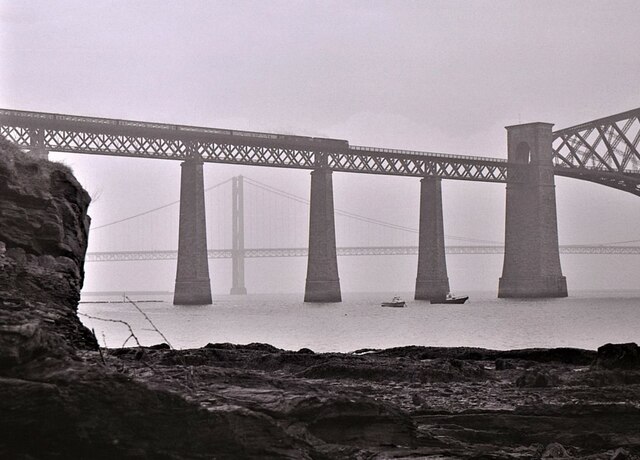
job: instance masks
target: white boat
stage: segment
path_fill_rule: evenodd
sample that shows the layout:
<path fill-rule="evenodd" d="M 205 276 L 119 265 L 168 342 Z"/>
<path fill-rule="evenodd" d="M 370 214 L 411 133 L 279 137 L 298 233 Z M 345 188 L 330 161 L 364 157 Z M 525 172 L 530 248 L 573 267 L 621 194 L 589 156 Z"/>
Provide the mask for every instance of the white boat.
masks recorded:
<path fill-rule="evenodd" d="M 383 307 L 404 307 L 406 306 L 406 302 L 400 298 L 401 297 L 396 296 L 389 302 L 382 302 L 381 305 Z"/>

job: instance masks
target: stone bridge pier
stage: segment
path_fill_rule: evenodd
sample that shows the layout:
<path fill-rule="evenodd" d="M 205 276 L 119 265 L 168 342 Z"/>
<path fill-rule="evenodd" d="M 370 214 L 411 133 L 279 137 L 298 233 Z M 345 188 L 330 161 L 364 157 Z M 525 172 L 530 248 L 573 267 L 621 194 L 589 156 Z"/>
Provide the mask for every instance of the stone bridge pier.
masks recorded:
<path fill-rule="evenodd" d="M 304 302 L 341 302 L 341 292 L 338 272 L 335 230 L 332 178 L 332 171 L 326 167 L 320 167 L 311 172 L 310 215 L 307 278 L 306 279 Z"/>
<path fill-rule="evenodd" d="M 444 300 L 449 291 L 449 282 L 447 274 L 444 238 L 444 232 L 442 202 L 441 179 L 434 177 L 426 177 L 421 180 L 420 200 L 419 235 L 418 264 L 414 299 L 419 300 Z"/>
<path fill-rule="evenodd" d="M 552 158 L 552 123 L 531 123 L 506 127 L 508 135 L 508 156 L 509 166 L 506 191 L 505 250 L 502 278 L 500 278 L 498 297 L 502 298 L 533 297 L 567 297 L 566 279 L 562 274 L 559 255 L 554 176 Z"/>
<path fill-rule="evenodd" d="M 181 177 L 178 254 L 176 279 L 173 304 L 178 305 L 203 305 L 212 303 L 212 299 L 209 272 L 206 233 L 205 204 L 203 170 L 203 162 L 200 157 L 194 156 L 181 164 Z"/>

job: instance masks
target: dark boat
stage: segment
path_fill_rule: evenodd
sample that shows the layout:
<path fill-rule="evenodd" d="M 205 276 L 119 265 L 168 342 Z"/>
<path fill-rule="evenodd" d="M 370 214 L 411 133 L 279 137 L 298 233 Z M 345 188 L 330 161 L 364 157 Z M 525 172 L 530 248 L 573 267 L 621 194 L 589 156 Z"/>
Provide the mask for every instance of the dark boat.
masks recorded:
<path fill-rule="evenodd" d="M 381 305 L 383 307 L 405 307 L 407 302 L 403 301 L 400 297 L 393 297 L 393 299 L 389 302 L 382 302 Z"/>
<path fill-rule="evenodd" d="M 449 293 L 445 298 L 441 299 L 431 299 L 430 303 L 433 304 L 463 304 L 468 300 L 469 296 L 453 296 L 453 295 Z"/>

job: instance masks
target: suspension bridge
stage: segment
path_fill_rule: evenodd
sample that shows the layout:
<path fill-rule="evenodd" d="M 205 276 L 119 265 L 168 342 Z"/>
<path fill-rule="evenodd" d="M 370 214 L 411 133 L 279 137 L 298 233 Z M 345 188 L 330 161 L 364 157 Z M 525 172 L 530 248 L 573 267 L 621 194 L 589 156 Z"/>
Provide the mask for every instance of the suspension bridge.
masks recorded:
<path fill-rule="evenodd" d="M 270 218 L 281 223 L 278 241 L 264 241 L 271 246 L 278 246 L 292 239 L 290 235 L 308 220 L 309 200 L 244 176 L 236 176 L 206 189 L 205 193 L 220 192 L 218 197 L 207 196 L 207 203 L 212 204 L 218 202 L 242 203 L 241 209 L 247 208 L 246 192 L 239 194 L 241 190 L 254 189 L 251 195 L 254 202 L 249 205 L 250 209 L 267 207 Z M 90 228 L 93 240 L 98 240 L 97 245 L 111 247 L 119 243 L 124 247 L 139 247 L 142 241 L 150 242 L 148 228 L 156 232 L 158 228 L 176 221 L 177 209 L 180 201 L 174 201 L 118 220 Z M 208 258 L 214 259 L 288 257 L 308 257 L 308 247 L 246 247 L 240 250 L 230 248 L 229 241 L 241 239 L 238 233 L 245 233 L 244 225 L 233 228 L 231 218 L 222 206 L 209 206 L 206 213 L 227 222 L 227 230 L 231 229 L 233 234 L 224 231 L 224 225 L 209 233 L 207 240 L 222 249 L 208 249 Z M 386 246 L 371 244 L 371 227 L 389 229 L 401 234 L 394 239 L 406 242 L 417 237 L 418 229 L 376 219 L 341 210 L 334 209 L 338 219 L 364 224 L 370 228 L 358 228 L 347 233 L 364 233 L 369 245 L 337 247 L 337 256 L 367 256 L 418 255 L 418 246 L 409 244 Z M 177 260 L 177 248 L 171 249 L 120 250 L 89 251 L 86 256 L 86 262 L 114 262 L 156 260 Z M 445 253 L 453 255 L 504 254 L 504 247 L 500 242 L 445 235 L 445 241 L 458 241 L 466 244 L 445 244 Z M 609 244 L 573 245 L 560 245 L 560 254 L 581 254 L 640 255 L 640 246 L 629 246 L 627 242 Z M 160 245 L 165 246 L 178 242 L 177 226 L 169 226 L 170 232 L 161 238 Z M 291 216 L 292 210 L 288 203 L 284 203 L 284 213 L 273 205 L 265 206 L 270 197 L 273 202 L 279 200 L 292 202 L 297 216 Z M 119 232 L 111 232 L 109 237 L 104 238 L 101 234 L 117 226 L 121 227 Z M 389 238 L 388 233 L 374 238 L 377 243 Z M 159 213 L 159 219 L 148 218 Z M 239 221 L 243 223 L 247 220 L 243 215 Z M 257 239 L 254 234 L 248 236 L 253 240 Z M 223 188 L 235 183 L 235 187 Z M 209 221 L 208 228 L 214 228 Z M 261 191 L 264 196 L 257 196 Z M 135 236 L 138 231 L 141 235 Z"/>
<path fill-rule="evenodd" d="M 380 254 L 418 254 L 415 299 L 439 299 L 449 291 L 445 254 L 504 252 L 504 265 L 498 293 L 499 297 L 558 297 L 567 295 L 566 281 L 560 266 L 559 252 L 635 254 L 638 250 L 628 246 L 558 246 L 554 176 L 559 175 L 593 182 L 640 196 L 640 108 L 555 131 L 550 123 L 531 123 L 507 127 L 507 159 L 355 146 L 344 140 L 112 119 L 0 109 L 0 134 L 24 149 L 44 156 L 50 151 L 177 160 L 181 161 L 181 185 L 177 224 L 178 250 L 116 250 L 91 252 L 87 260 L 150 260 L 154 258 L 178 258 L 174 304 L 204 304 L 212 302 L 207 257 L 230 257 L 233 261 L 233 293 L 244 293 L 244 261 L 245 257 L 304 256 L 308 257 L 305 301 L 318 302 L 341 301 L 337 255 Z M 231 249 L 208 250 L 207 242 L 209 233 L 205 216 L 205 192 L 202 169 L 205 162 L 225 163 L 311 170 L 311 192 L 308 204 L 308 244 L 245 247 L 243 179 L 232 178 L 231 222 Z M 332 172 L 379 174 L 421 178 L 419 229 L 394 228 L 394 224 L 370 219 L 368 223 L 382 229 L 400 231 L 418 237 L 418 244 L 380 244 L 336 246 L 336 218 L 346 217 L 361 223 L 368 221 L 365 216 L 347 215 L 333 207 Z M 506 183 L 505 245 L 479 241 L 474 245 L 446 246 L 442 220 L 442 179 Z M 270 186 L 248 179 L 249 186 L 268 190 Z M 268 225 L 290 225 L 280 220 L 267 218 Z M 175 225 L 165 223 L 155 228 L 160 232 Z M 271 188 L 271 192 L 285 196 L 287 192 Z M 144 213 L 151 216 L 161 209 L 154 209 Z M 254 216 L 257 208 L 247 213 Z M 277 236 L 283 231 L 269 232 Z"/>

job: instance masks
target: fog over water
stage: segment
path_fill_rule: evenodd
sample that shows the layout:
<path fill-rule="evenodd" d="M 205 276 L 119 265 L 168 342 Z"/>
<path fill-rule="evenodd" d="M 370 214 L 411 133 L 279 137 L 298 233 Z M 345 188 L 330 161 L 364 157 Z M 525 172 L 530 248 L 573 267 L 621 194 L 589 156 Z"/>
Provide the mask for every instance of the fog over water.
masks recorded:
<path fill-rule="evenodd" d="M 538 121 L 551 122 L 561 128 L 640 106 L 640 56 L 632 45 L 640 41 L 638 1 L 425 1 L 421 2 L 369 1 L 235 1 L 20 1 L 0 0 L 0 107 L 6 108 L 339 138 L 354 144 L 506 158 L 506 125 Z M 51 158 L 68 163 L 93 198 L 90 213 L 96 227 L 179 199 L 179 163 L 174 161 L 118 158 L 51 153 Z M 629 241 L 640 244 L 638 197 L 599 185 L 558 177 L 556 183 L 560 244 L 594 244 Z M 333 176 L 335 208 L 417 229 L 419 180 L 415 179 L 337 173 Z M 446 180 L 443 184 L 445 234 L 471 239 L 500 242 L 504 239 L 504 185 Z M 338 260 L 343 291 L 411 292 L 416 277 L 416 256 L 343 257 Z M 175 261 L 156 262 L 88 263 L 85 290 L 172 290 L 175 277 Z M 569 290 L 637 288 L 640 256 L 561 256 Z M 305 258 L 253 259 L 247 261 L 247 287 L 252 293 L 302 292 L 306 268 Z M 205 186 L 212 186 L 240 174 L 297 196 L 309 197 L 309 171 L 205 164 Z M 449 277 L 453 291 L 496 291 L 503 261 L 500 255 L 458 255 L 447 258 Z M 130 239 L 93 231 L 90 250 L 107 250 L 107 244 L 136 244 L 135 237 L 159 249 L 175 249 L 177 241 L 166 241 L 176 218 L 169 213 L 129 231 Z M 255 195 L 255 212 L 245 219 L 254 228 L 251 245 L 274 245 L 274 233 L 285 233 L 293 246 L 308 238 L 303 208 L 296 208 L 294 232 L 286 219 L 270 236 L 255 229 L 267 226 L 258 210 L 272 205 Z M 210 247 L 230 247 L 224 203 L 230 202 L 229 194 L 212 190 L 209 220 Z M 230 261 L 215 261 L 210 262 L 213 292 L 226 295 L 230 287 Z M 337 222 L 338 245 L 367 240 L 365 227 Z"/>

